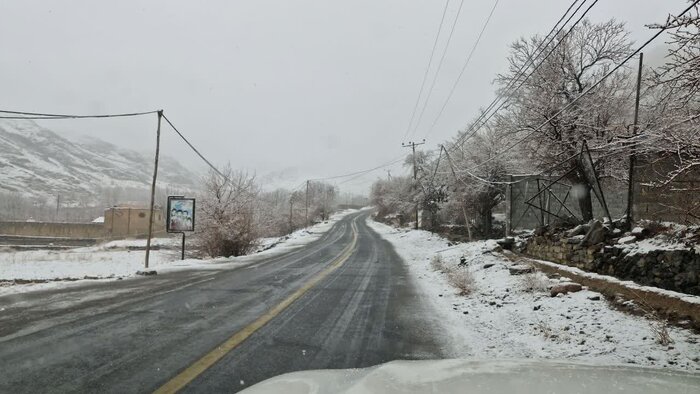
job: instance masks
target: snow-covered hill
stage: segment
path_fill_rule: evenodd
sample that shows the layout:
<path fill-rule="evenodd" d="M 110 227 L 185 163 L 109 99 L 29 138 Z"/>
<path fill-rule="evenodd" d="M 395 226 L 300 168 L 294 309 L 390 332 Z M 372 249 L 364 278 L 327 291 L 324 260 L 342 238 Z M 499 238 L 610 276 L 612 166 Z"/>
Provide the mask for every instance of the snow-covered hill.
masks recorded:
<path fill-rule="evenodd" d="M 151 158 L 137 152 L 122 148 L 95 138 L 82 138 L 78 141 L 71 141 L 46 128 L 42 127 L 30 120 L 0 120 L 0 191 L 11 191 L 33 196 L 64 195 L 95 196 L 102 188 L 119 187 L 139 189 L 146 188 L 150 185 L 153 165 Z M 161 165 L 159 169 L 159 186 L 169 186 L 182 189 L 194 188 L 199 177 L 173 159 L 161 156 Z"/>

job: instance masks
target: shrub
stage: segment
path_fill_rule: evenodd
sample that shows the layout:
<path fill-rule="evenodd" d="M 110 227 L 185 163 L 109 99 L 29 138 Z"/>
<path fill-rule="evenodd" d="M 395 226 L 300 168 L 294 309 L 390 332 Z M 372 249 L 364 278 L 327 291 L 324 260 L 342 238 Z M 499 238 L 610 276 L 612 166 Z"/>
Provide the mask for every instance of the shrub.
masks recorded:
<path fill-rule="evenodd" d="M 433 269 L 440 272 L 444 272 L 446 271 L 446 267 L 441 255 L 437 253 L 433 258 L 431 262 L 431 265 Z"/>
<path fill-rule="evenodd" d="M 523 291 L 528 292 L 547 292 L 549 285 L 549 280 L 545 275 L 540 272 L 535 272 L 521 275 L 521 287 Z"/>
<path fill-rule="evenodd" d="M 451 285 L 455 287 L 460 291 L 459 295 L 468 295 L 474 290 L 475 286 L 475 281 L 473 276 L 470 270 L 463 268 L 457 268 L 448 274 L 448 281 Z"/>

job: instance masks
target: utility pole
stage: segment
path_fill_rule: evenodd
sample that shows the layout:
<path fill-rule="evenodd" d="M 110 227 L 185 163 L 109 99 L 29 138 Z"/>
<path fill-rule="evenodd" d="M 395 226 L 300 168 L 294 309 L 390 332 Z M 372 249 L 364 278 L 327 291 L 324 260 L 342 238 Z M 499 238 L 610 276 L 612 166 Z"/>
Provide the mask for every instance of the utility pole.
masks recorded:
<path fill-rule="evenodd" d="M 627 213 L 627 224 L 631 229 L 633 218 L 634 196 L 634 184 L 633 180 L 634 176 L 634 168 L 636 164 L 635 149 L 635 142 L 632 140 L 629 162 L 629 176 Z M 637 135 L 638 129 L 638 122 L 640 98 L 641 84 L 643 64 L 643 53 L 640 52 L 637 81 L 637 82 L 634 117 L 632 132 L 632 138 Z"/>
<path fill-rule="evenodd" d="M 150 249 L 153 226 L 153 215 L 156 185 L 158 168 L 159 156 L 160 139 L 161 119 L 164 111 L 160 110 L 157 113 L 157 125 L 155 159 L 153 176 L 151 188 L 150 205 L 149 218 L 148 235 L 146 247 L 145 262 L 145 269 L 149 268 Z"/>
<path fill-rule="evenodd" d="M 306 187 L 305 206 L 305 219 L 306 227 L 310 226 L 309 225 L 308 211 L 309 207 L 309 185 L 310 181 L 308 179 L 306 182 Z"/>
<path fill-rule="evenodd" d="M 417 166 L 415 152 L 416 152 L 415 148 L 416 146 L 425 144 L 425 139 L 423 139 L 421 143 L 417 143 L 409 141 L 408 143 L 402 143 L 402 147 L 412 147 L 413 172 L 414 176 L 414 181 L 418 180 L 417 179 Z M 419 229 L 419 208 L 416 202 L 415 209 L 415 229 Z"/>
<path fill-rule="evenodd" d="M 289 202 L 290 207 L 289 214 L 289 224 L 290 232 L 293 231 L 293 200 L 291 196 Z"/>
<path fill-rule="evenodd" d="M 390 182 L 392 178 L 391 177 L 391 170 L 389 169 L 385 170 L 387 171 L 387 178 Z"/>
<path fill-rule="evenodd" d="M 56 205 L 56 220 L 58 221 L 59 216 L 60 202 L 60 194 L 57 194 Z"/>

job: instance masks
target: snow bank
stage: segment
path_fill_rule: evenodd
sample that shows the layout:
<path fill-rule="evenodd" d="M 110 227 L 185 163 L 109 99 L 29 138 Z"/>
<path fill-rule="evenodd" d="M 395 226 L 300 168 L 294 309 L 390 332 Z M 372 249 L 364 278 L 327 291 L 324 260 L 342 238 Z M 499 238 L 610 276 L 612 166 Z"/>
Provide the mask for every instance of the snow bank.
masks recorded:
<path fill-rule="evenodd" d="M 445 349 L 452 349 L 452 357 L 500 358 L 563 359 L 609 364 L 633 364 L 696 371 L 700 371 L 700 337 L 687 330 L 673 327 L 668 328 L 673 344 L 667 347 L 656 343 L 650 320 L 614 310 L 597 293 L 587 290 L 551 298 L 548 292 L 525 290 L 535 282 L 554 283 L 542 274 L 510 275 L 508 268 L 512 263 L 501 255 L 492 251 L 496 245 L 494 241 L 481 241 L 450 246 L 446 240 L 432 233 L 419 230 L 398 230 L 369 219 L 368 224 L 393 245 L 409 267 L 414 282 L 439 314 L 445 333 Z M 441 255 L 448 269 L 455 269 L 461 257 L 465 257 L 475 282 L 473 293 L 467 296 L 459 296 L 456 289 L 450 286 L 444 273 L 435 271 L 431 266 L 431 260 L 437 254 Z"/>

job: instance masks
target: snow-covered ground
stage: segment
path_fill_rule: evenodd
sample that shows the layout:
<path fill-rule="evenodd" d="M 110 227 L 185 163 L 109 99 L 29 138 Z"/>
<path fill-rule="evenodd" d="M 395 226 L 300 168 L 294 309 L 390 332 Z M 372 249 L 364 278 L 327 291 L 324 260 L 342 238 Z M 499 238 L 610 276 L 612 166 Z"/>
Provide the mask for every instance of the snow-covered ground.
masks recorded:
<path fill-rule="evenodd" d="M 108 279 L 133 276 L 139 270 L 143 269 L 145 251 L 128 249 L 145 247 L 146 240 L 116 240 L 96 246 L 57 251 L 49 250 L 41 250 L 14 252 L 0 252 L 0 295 L 68 285 L 67 280 L 81 279 L 85 280 Z M 160 246 L 158 250 L 151 251 L 149 267 L 161 273 L 169 271 L 191 269 L 225 269 L 247 264 L 301 247 L 319 238 L 344 216 L 357 210 L 345 210 L 332 215 L 329 220 L 295 232 L 283 237 L 261 239 L 256 253 L 232 258 L 200 259 L 190 259 L 180 260 L 180 237 L 154 239 L 151 245 Z M 50 283 L 12 283 L 16 280 L 54 281 Z"/>
<path fill-rule="evenodd" d="M 392 244 L 407 264 L 413 280 L 435 309 L 445 332 L 446 347 L 453 350 L 452 357 L 542 359 L 574 360 L 599 364 L 630 364 L 686 370 L 695 372 L 700 371 L 700 336 L 684 329 L 673 327 L 666 328 L 673 342 L 665 346 L 657 343 L 653 327 L 659 327 L 657 322 L 613 309 L 600 294 L 587 290 L 551 297 L 545 286 L 558 283 L 541 273 L 521 275 L 510 275 L 508 268 L 512 263 L 506 258 L 492 250 L 497 246 L 494 241 L 480 241 L 449 246 L 448 241 L 435 234 L 419 230 L 396 229 L 369 219 L 369 225 Z M 448 281 L 447 274 L 435 270 L 431 261 L 438 253 L 444 262 L 446 271 L 464 269 L 456 267 L 463 255 L 466 259 L 468 269 L 473 279 L 472 293 L 462 296 Z"/>

